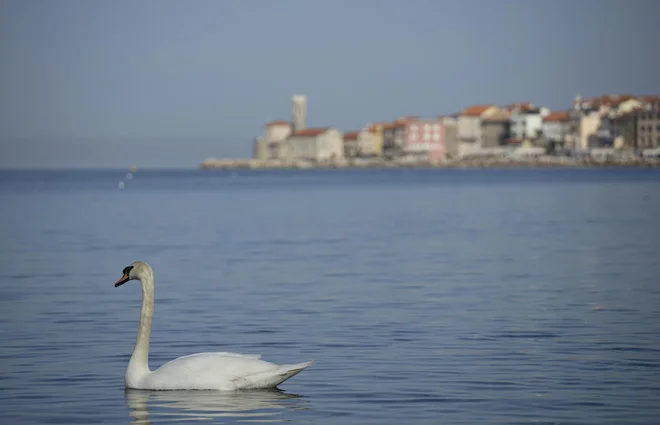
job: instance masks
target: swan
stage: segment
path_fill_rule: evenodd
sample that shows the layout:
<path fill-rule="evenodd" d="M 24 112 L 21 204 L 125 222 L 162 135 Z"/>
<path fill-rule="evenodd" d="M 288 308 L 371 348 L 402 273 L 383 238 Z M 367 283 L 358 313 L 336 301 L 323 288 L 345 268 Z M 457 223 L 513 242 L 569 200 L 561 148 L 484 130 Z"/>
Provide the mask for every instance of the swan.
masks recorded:
<path fill-rule="evenodd" d="M 136 261 L 122 270 L 123 275 L 113 286 L 118 287 L 131 280 L 139 280 L 142 288 L 143 297 L 139 328 L 135 346 L 125 374 L 125 387 L 130 389 L 151 390 L 218 390 L 231 391 L 243 389 L 258 389 L 273 388 L 297 374 L 314 363 L 313 361 L 295 364 L 279 365 L 262 360 L 259 355 L 248 355 L 224 352 L 215 352 L 199 353 L 180 357 L 170 361 L 153 371 L 149 370 L 148 359 L 154 304 L 154 276 L 152 268 L 145 262 Z"/>

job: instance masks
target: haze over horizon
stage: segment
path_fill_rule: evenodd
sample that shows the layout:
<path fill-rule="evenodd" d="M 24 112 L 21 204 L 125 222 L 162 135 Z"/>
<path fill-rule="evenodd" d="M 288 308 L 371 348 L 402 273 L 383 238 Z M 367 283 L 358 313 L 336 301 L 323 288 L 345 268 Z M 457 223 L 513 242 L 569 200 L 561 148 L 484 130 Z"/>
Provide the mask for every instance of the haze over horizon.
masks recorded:
<path fill-rule="evenodd" d="M 345 1 L 286 0 L 271 2 L 265 0 L 229 1 L 199 0 L 192 2 L 168 0 L 116 1 L 60 0 L 54 3 L 36 0 L 6 0 L 0 3 L 0 144 L 0 168 L 126 167 L 130 166 L 195 167 L 207 157 L 250 157 L 254 137 L 262 134 L 265 121 L 291 118 L 291 95 L 306 94 L 308 126 L 335 126 L 344 131 L 359 129 L 368 122 L 390 120 L 402 115 L 434 116 L 456 112 L 472 104 L 528 101 L 554 109 L 567 109 L 576 95 L 595 96 L 609 93 L 660 94 L 660 57 L 658 53 L 660 1 L 570 0 L 544 1 L 503 0 L 495 3 L 476 0 Z"/>

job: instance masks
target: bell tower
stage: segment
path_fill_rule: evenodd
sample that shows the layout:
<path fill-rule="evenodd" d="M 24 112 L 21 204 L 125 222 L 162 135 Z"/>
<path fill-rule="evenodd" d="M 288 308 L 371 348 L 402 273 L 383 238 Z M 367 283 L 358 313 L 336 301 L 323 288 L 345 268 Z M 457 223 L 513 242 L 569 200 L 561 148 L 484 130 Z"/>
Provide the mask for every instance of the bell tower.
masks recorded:
<path fill-rule="evenodd" d="M 306 97 L 303 95 L 294 95 L 292 98 L 293 105 L 292 116 L 292 132 L 297 132 L 302 130 L 306 128 Z"/>

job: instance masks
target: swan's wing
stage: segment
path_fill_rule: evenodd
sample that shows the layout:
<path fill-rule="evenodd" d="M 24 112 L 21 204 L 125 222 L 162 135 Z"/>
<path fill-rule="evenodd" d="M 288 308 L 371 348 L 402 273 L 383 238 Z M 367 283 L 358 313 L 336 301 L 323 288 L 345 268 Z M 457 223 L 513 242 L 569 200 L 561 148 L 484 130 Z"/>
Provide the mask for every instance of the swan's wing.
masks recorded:
<path fill-rule="evenodd" d="M 180 389 L 189 388 L 212 389 L 236 389 L 238 381 L 243 377 L 277 370 L 279 366 L 272 363 L 261 360 L 259 355 L 246 355 L 234 353 L 218 352 L 201 353 L 180 357 L 168 362 L 148 375 L 149 387 L 164 389 Z"/>

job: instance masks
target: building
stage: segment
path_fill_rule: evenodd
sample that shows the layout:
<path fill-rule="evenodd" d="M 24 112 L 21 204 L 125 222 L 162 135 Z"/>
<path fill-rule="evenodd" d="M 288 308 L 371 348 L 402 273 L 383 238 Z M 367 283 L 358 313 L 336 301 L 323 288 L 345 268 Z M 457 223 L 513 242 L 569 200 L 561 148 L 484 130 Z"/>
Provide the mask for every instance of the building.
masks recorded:
<path fill-rule="evenodd" d="M 641 107 L 644 103 L 643 99 L 627 94 L 610 94 L 592 98 L 583 98 L 577 96 L 573 104 L 573 109 L 569 115 L 573 123 L 573 136 L 576 150 L 586 151 L 591 148 L 615 145 L 621 129 L 611 127 L 617 127 L 618 116 L 623 116 Z"/>
<path fill-rule="evenodd" d="M 437 119 L 425 119 L 413 117 L 402 117 L 393 123 L 385 127 L 383 131 L 383 136 L 384 152 L 388 157 L 407 158 L 421 160 L 439 160 L 446 158 L 446 151 L 444 139 L 444 131 L 442 122 Z"/>
<path fill-rule="evenodd" d="M 404 128 L 397 125 L 399 121 L 388 123 L 382 126 L 383 150 L 383 156 L 389 159 L 402 156 L 403 155 L 404 135 Z"/>
<path fill-rule="evenodd" d="M 482 141 L 481 148 L 489 148 L 500 147 L 506 145 L 507 141 L 510 137 L 511 114 L 507 109 L 502 109 L 493 114 L 482 119 L 482 124 L 481 135 Z"/>
<path fill-rule="evenodd" d="M 357 145 L 358 157 L 367 158 L 381 156 L 377 154 L 379 151 L 379 146 L 376 146 L 376 142 L 375 138 L 376 134 L 374 130 L 369 126 L 364 128 L 358 132 Z"/>
<path fill-rule="evenodd" d="M 542 131 L 544 141 L 548 146 L 550 150 L 555 151 L 566 146 L 569 141 L 568 139 L 571 133 L 571 125 L 569 111 L 554 111 L 551 112 L 543 118 Z"/>
<path fill-rule="evenodd" d="M 459 154 L 459 148 L 457 126 L 457 120 L 458 114 L 453 115 L 439 117 L 439 120 L 442 125 L 443 137 L 445 145 L 445 158 L 456 158 Z"/>
<path fill-rule="evenodd" d="M 611 113 L 615 114 L 620 113 L 625 113 L 630 112 L 637 108 L 642 106 L 644 97 L 639 98 L 629 94 L 609 94 L 598 97 L 588 98 L 582 98 L 578 95 L 574 102 L 574 106 L 578 109 L 597 110 L 602 114 Z"/>
<path fill-rule="evenodd" d="M 573 140 L 573 149 L 577 152 L 583 152 L 589 150 L 589 138 L 596 133 L 600 124 L 600 106 L 590 102 L 582 102 L 579 96 L 575 100 L 571 111 L 569 111 L 569 115 Z"/>
<path fill-rule="evenodd" d="M 263 137 L 255 137 L 253 144 L 253 153 L 252 158 L 258 160 L 263 161 L 268 159 L 269 156 L 268 151 L 268 144 Z"/>
<path fill-rule="evenodd" d="M 304 130 L 306 127 L 306 96 L 302 95 L 294 95 L 292 98 L 293 107 L 292 114 L 292 131 L 295 133 Z"/>
<path fill-rule="evenodd" d="M 293 160 L 326 161 L 343 158 L 344 156 L 344 141 L 342 133 L 338 130 L 334 128 L 326 127 L 328 128 L 309 128 L 294 133 L 289 136 L 287 140 L 287 158 Z"/>
<path fill-rule="evenodd" d="M 493 104 L 485 104 L 481 105 L 474 105 L 464 109 L 457 119 L 458 151 L 458 156 L 466 156 L 475 153 L 481 149 L 482 145 L 482 120 L 487 117 L 494 114 L 498 111 L 498 107 Z"/>
<path fill-rule="evenodd" d="M 437 119 L 415 119 L 405 121 L 403 125 L 406 127 L 406 136 L 404 150 L 406 156 L 418 159 L 431 160 L 438 160 L 446 158 L 446 150 L 444 138 L 444 134 L 442 122 Z"/>
<path fill-rule="evenodd" d="M 579 144 L 579 151 L 587 151 L 591 148 L 590 144 L 594 144 L 596 140 L 596 133 L 600 126 L 601 115 L 598 108 L 585 108 L 580 110 L 577 139 Z"/>
<path fill-rule="evenodd" d="M 360 134 L 358 145 L 359 144 L 362 157 L 383 157 L 383 128 L 390 123 L 380 122 L 367 125 Z"/>
<path fill-rule="evenodd" d="M 279 159 L 286 157 L 286 153 L 284 152 L 286 139 L 291 134 L 291 125 L 289 122 L 281 120 L 276 120 L 265 124 L 264 136 L 256 138 L 255 143 L 253 158 L 258 160 Z"/>
<path fill-rule="evenodd" d="M 511 112 L 511 126 L 510 131 L 512 139 L 527 141 L 537 141 L 542 135 L 543 118 L 551 112 L 547 108 L 537 107 L 530 103 L 525 102 L 523 103 L 517 103 L 510 105 L 506 108 Z"/>
<path fill-rule="evenodd" d="M 594 133 L 588 137 L 588 145 L 589 149 L 596 148 L 613 148 L 615 141 L 616 119 L 610 114 L 601 115 L 598 127 Z"/>
<path fill-rule="evenodd" d="M 343 146 L 344 152 L 344 157 L 349 158 L 354 158 L 360 155 L 360 151 L 358 143 L 358 140 L 360 133 L 359 131 L 352 131 L 344 133 L 343 138 L 344 142 Z"/>
<path fill-rule="evenodd" d="M 652 97 L 646 97 L 649 101 L 645 103 L 643 107 L 636 111 L 637 125 L 637 145 L 639 149 L 654 149 L 660 147 L 660 97 Z"/>
<path fill-rule="evenodd" d="M 631 110 L 608 117 L 609 124 L 614 140 L 614 147 L 620 149 L 630 149 L 635 150 L 654 149 L 660 147 L 660 97 L 648 96 L 643 96 L 639 98 L 642 102 L 639 106 Z"/>
<path fill-rule="evenodd" d="M 639 149 L 639 143 L 637 135 L 638 133 L 638 114 L 636 110 L 625 113 L 619 114 L 616 118 L 612 119 L 612 130 L 614 138 L 614 147 L 618 149 L 626 149 L 635 150 Z"/>
<path fill-rule="evenodd" d="M 268 159 L 285 159 L 287 156 L 286 147 L 286 141 L 292 131 L 291 125 L 289 122 L 281 120 L 268 122 L 265 126 L 265 132 L 264 139 L 266 140 L 268 148 Z"/>

